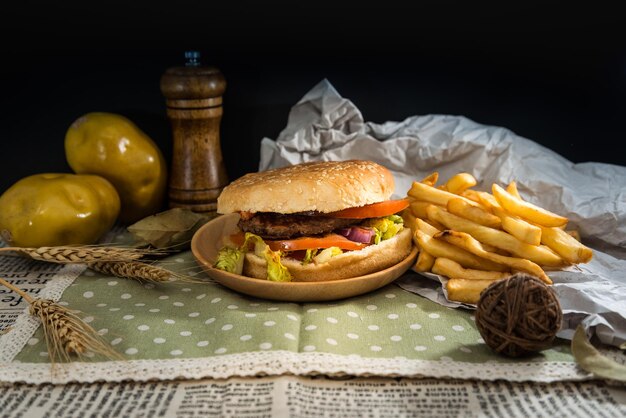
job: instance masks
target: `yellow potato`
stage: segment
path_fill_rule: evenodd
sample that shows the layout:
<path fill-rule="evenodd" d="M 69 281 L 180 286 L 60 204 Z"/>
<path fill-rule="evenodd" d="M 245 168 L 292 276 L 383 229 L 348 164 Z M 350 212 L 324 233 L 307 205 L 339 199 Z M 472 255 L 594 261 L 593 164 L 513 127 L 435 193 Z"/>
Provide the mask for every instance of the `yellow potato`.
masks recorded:
<path fill-rule="evenodd" d="M 492 281 L 507 278 L 511 275 L 510 272 L 505 272 L 489 271 L 466 268 L 464 268 L 458 263 L 450 259 L 440 257 L 436 258 L 431 272 L 453 279 L 478 280 L 488 280 Z"/>
<path fill-rule="evenodd" d="M 477 304 L 479 301 L 481 292 L 491 284 L 495 282 L 494 280 L 478 280 L 456 279 L 451 279 L 447 281 L 446 288 L 449 300 L 452 300 L 464 303 L 473 304 Z"/>
<path fill-rule="evenodd" d="M 450 199 L 455 198 L 459 198 L 463 199 L 471 205 L 478 206 L 478 204 L 468 199 L 440 189 L 417 182 L 413 182 L 412 186 L 408 192 L 408 195 L 413 197 L 419 200 L 424 201 L 445 207 Z"/>
<path fill-rule="evenodd" d="M 479 207 L 468 204 L 467 202 L 460 198 L 453 198 L 448 201 L 447 208 L 448 212 L 452 213 L 458 216 L 465 218 L 482 225 L 497 229 L 501 227 L 502 223 L 500 218 Z"/>
<path fill-rule="evenodd" d="M 574 264 L 581 263 L 586 263 L 592 260 L 593 254 L 592 250 L 581 243 L 565 231 L 559 228 L 549 228 L 541 227 L 542 235 L 541 242 L 552 249 L 564 259 L 569 262 Z"/>
<path fill-rule="evenodd" d="M 508 267 L 479 257 L 465 250 L 441 240 L 433 238 L 419 229 L 414 232 L 414 240 L 420 248 L 435 257 L 442 257 L 451 259 L 464 267 L 481 270 L 500 271 L 507 271 Z"/>
<path fill-rule="evenodd" d="M 556 266 L 560 267 L 566 264 L 560 257 L 549 248 L 544 246 L 534 246 L 523 242 L 506 232 L 483 226 L 476 223 L 452 214 L 434 205 L 427 207 L 429 218 L 443 224 L 446 228 L 467 233 L 471 235 L 477 240 L 507 251 L 516 256 L 528 259 L 542 266 Z"/>
<path fill-rule="evenodd" d="M 468 173 L 459 173 L 450 178 L 446 183 L 446 189 L 450 192 L 456 194 L 460 194 L 466 190 L 476 185 L 477 183 L 476 179 L 472 175 Z"/>
<path fill-rule="evenodd" d="M 497 184 L 493 184 L 492 189 L 492 193 L 502 207 L 508 212 L 539 225 L 547 227 L 558 227 L 567 224 L 568 219 L 525 201 L 512 195 Z"/>
<path fill-rule="evenodd" d="M 487 251 L 481 243 L 468 234 L 456 231 L 447 230 L 433 236 L 455 245 L 468 251 L 473 254 L 486 259 L 509 267 L 515 270 L 531 274 L 539 278 L 547 284 L 552 284 L 551 280 L 545 273 L 540 266 L 527 259 L 504 256 Z"/>

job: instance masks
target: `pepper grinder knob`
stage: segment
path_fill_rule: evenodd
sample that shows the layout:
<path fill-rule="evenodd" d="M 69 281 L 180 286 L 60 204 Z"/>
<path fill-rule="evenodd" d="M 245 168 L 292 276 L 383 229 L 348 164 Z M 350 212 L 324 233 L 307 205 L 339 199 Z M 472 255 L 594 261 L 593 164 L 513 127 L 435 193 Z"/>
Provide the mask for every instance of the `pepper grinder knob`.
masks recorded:
<path fill-rule="evenodd" d="M 219 69 L 211 66 L 200 66 L 200 54 L 196 51 L 185 51 L 186 64 L 182 67 L 174 67 L 167 69 L 161 78 L 160 85 L 161 90 L 166 99 L 167 115 L 171 123 L 173 136 L 172 163 L 168 190 L 169 206 L 187 208 L 195 212 L 205 213 L 216 216 L 217 199 L 223 188 L 229 183 L 220 145 L 220 123 L 223 112 L 222 97 L 226 87 L 226 81 Z"/>
<path fill-rule="evenodd" d="M 183 54 L 186 60 L 185 66 L 190 66 L 195 67 L 200 66 L 200 52 L 196 51 L 187 51 Z"/>

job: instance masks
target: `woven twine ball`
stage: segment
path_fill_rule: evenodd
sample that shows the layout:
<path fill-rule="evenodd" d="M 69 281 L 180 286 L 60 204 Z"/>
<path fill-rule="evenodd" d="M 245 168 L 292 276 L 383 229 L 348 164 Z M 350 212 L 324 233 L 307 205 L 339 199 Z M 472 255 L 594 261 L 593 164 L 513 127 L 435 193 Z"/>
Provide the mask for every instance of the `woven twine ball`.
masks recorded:
<path fill-rule="evenodd" d="M 516 274 L 508 279 L 494 282 L 482 292 L 478 303 L 475 318 L 478 329 L 486 344 L 497 353 L 512 357 L 516 357 L 536 352 L 549 347 L 552 343 L 561 326 L 562 320 L 562 313 L 560 304 L 553 290 L 537 278 L 524 274 Z"/>

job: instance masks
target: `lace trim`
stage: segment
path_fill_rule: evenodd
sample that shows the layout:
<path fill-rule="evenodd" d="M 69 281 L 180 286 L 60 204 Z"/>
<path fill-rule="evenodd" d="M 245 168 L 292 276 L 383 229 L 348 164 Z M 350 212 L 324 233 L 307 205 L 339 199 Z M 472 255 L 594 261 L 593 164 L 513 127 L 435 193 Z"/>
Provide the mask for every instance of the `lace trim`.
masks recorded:
<path fill-rule="evenodd" d="M 10 362 L 21 351 L 40 325 L 40 321 L 32 317 L 28 311 L 28 306 L 19 316 L 10 331 L 0 337 L 0 362 Z M 87 268 L 84 264 L 68 264 L 63 266 L 47 284 L 40 294 L 40 298 L 58 301 L 67 287 Z"/>
<path fill-rule="evenodd" d="M 549 382 L 566 380 L 575 381 L 592 379 L 591 375 L 578 368 L 575 363 L 559 362 L 498 363 L 494 361 L 485 363 L 473 363 L 446 361 L 409 360 L 400 358 L 388 359 L 365 358 L 357 355 L 346 356 L 326 353 L 295 353 L 287 351 L 253 352 L 192 359 L 138 360 L 92 363 L 82 362 L 59 364 L 53 367 L 46 363 L 25 363 L 15 362 L 3 365 L 0 380 L 9 382 L 44 383 L 62 384 L 75 381 L 89 383 L 97 381 L 116 382 L 125 380 L 144 381 L 154 379 L 158 380 L 245 377 L 264 375 L 279 375 L 283 374 L 344 376 L 419 377 L 466 379 Z"/>

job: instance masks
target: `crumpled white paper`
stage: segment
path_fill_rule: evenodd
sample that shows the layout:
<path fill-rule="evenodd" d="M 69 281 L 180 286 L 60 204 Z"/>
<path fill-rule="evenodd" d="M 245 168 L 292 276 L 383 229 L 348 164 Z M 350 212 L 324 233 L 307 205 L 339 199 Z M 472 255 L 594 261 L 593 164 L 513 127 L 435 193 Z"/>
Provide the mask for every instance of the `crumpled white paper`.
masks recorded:
<path fill-rule="evenodd" d="M 594 249 L 594 258 L 591 263 L 578 265 L 565 271 L 548 272 L 563 308 L 564 322 L 559 337 L 571 339 L 577 325 L 582 322 L 589 335 L 595 333 L 604 344 L 619 345 L 626 341 L 626 167 L 599 163 L 574 164 L 556 153 L 530 140 L 523 138 L 504 128 L 481 125 L 461 116 L 437 115 L 412 116 L 400 122 L 391 121 L 381 124 L 366 122 L 357 107 L 350 101 L 341 97 L 327 80 L 323 80 L 302 98 L 291 110 L 286 128 L 280 134 L 276 141 L 264 137 L 261 146 L 260 171 L 308 161 L 325 160 L 368 159 L 384 165 L 393 173 L 396 181 L 395 197 L 405 197 L 412 183 L 437 170 L 444 181 L 459 172 L 470 172 L 479 182 L 475 189 L 490 191 L 492 183 L 504 185 L 515 179 L 521 195 L 527 200 L 569 218 L 569 225 L 579 229 L 585 243 Z M 428 275 L 434 281 L 415 273 L 408 273 L 396 282 L 400 286 L 446 306 L 459 307 L 459 303 L 447 301 L 436 275 Z"/>

